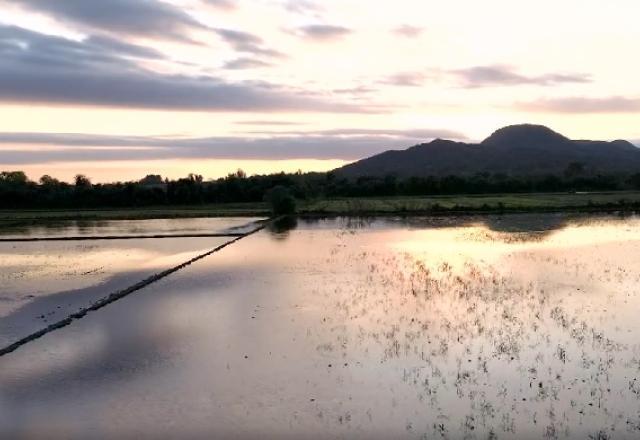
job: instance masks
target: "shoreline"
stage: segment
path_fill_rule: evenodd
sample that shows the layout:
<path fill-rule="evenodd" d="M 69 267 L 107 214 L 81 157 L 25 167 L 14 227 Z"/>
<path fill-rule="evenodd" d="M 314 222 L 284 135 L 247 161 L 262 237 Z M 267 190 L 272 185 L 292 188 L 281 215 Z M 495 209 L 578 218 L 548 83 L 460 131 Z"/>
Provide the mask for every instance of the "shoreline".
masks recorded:
<path fill-rule="evenodd" d="M 595 192 L 591 193 L 541 193 L 485 194 L 434 196 L 405 196 L 369 198 L 361 197 L 298 201 L 297 214 L 301 217 L 338 216 L 453 216 L 522 213 L 545 213 L 564 212 L 587 213 L 631 213 L 640 212 L 640 192 Z M 52 209 L 20 209 L 0 210 L 0 227 L 36 223 L 64 221 L 137 220 L 220 217 L 269 217 L 270 213 L 266 203 L 233 203 L 229 204 L 182 206 L 161 206 L 130 208 Z"/>

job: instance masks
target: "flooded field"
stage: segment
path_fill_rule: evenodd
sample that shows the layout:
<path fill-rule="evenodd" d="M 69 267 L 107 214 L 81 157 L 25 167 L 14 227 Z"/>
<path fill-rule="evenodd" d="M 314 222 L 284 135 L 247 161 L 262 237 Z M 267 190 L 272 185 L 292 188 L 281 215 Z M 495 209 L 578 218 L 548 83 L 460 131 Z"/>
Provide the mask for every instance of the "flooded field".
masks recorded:
<path fill-rule="evenodd" d="M 246 218 L 208 219 L 68 222 L 49 223 L 43 226 L 29 225 L 0 229 L 0 238 L 12 238 L 102 236 L 117 236 L 123 239 L 99 241 L 0 242 L 0 347 L 10 343 L 104 296 L 129 286 L 157 272 L 176 265 L 232 239 L 227 237 L 173 238 L 147 240 L 143 239 L 127 239 L 128 235 L 203 233 L 243 233 L 255 227 L 257 219 Z"/>
<path fill-rule="evenodd" d="M 50 221 L 41 224 L 25 223 L 12 224 L 7 226 L 0 226 L 0 238 L 4 239 L 19 238 L 47 237 L 94 236 L 128 236 L 165 234 L 179 235 L 201 233 L 240 233 L 249 231 L 261 218 L 231 218 L 194 218 L 172 219 L 126 220 L 98 220 L 66 221 Z"/>
<path fill-rule="evenodd" d="M 269 228 L 250 236 L 76 322 L 0 358 L 0 437 L 15 438 L 412 438 L 509 438 L 632 439 L 640 436 L 640 217 L 573 217 L 551 214 L 467 218 L 357 219 L 300 220 L 289 228 Z M 113 273 L 147 259 L 117 263 L 119 250 L 113 248 Z M 167 249 L 188 243 L 185 238 L 169 244 L 153 243 Z M 20 244 L 14 252 L 35 253 Z"/>

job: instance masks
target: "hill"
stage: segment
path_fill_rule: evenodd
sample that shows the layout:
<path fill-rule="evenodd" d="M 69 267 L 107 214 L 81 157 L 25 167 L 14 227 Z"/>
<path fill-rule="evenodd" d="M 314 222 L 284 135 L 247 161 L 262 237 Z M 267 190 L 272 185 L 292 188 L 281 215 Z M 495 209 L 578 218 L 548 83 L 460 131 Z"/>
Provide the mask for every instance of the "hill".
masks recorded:
<path fill-rule="evenodd" d="M 572 140 L 544 126 L 524 124 L 501 128 L 479 144 L 464 143 L 438 139 L 403 150 L 392 150 L 349 164 L 333 171 L 340 177 L 354 178 L 366 176 L 381 176 L 394 175 L 400 178 L 457 175 L 463 176 L 481 173 L 504 174 L 513 176 L 558 175 L 565 173 L 571 166 L 586 174 L 635 173 L 640 172 L 640 149 L 629 142 L 622 140 L 611 141 Z"/>

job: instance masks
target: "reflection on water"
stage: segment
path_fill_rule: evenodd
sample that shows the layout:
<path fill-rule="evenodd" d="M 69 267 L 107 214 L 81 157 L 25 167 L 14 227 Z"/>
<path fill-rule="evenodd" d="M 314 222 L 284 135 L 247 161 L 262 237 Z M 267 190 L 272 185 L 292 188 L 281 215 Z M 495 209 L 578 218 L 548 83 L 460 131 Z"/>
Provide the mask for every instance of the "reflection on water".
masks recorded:
<path fill-rule="evenodd" d="M 153 274 L 182 263 L 231 239 L 227 238 L 208 237 L 204 238 L 170 238 L 154 240 L 128 240 L 12 243 L 0 243 L 0 346 L 4 346 L 43 328 L 92 303 L 96 300 L 134 284 Z"/>
<path fill-rule="evenodd" d="M 267 227 L 267 231 L 270 232 L 275 239 L 282 240 L 286 239 L 289 235 L 289 232 L 297 228 L 298 224 L 298 219 L 294 216 L 285 216 L 276 219 L 275 221 L 269 223 Z"/>
<path fill-rule="evenodd" d="M 575 227 L 610 223 L 614 221 L 627 221 L 631 224 L 638 224 L 637 216 L 627 213 L 599 215 L 576 213 L 568 213 L 528 214 L 465 215 L 453 216 L 449 215 L 437 216 L 387 216 L 365 217 L 306 217 L 300 227 L 315 229 L 387 229 L 391 228 L 432 229 L 478 226 L 494 232 L 517 233 L 549 233 L 570 226 Z"/>
<path fill-rule="evenodd" d="M 350 219 L 302 220 L 279 241 L 268 230 L 250 237 L 88 317 L 0 359 L 0 432 L 12 438 L 161 437 L 265 438 L 637 438 L 640 434 L 640 322 L 636 317 L 640 304 L 640 222 L 638 218 L 551 216 L 444 219 Z"/>
<path fill-rule="evenodd" d="M 22 224 L 0 225 L 0 237 L 5 238 L 87 236 L 115 236 L 173 234 L 177 235 L 184 234 L 213 233 L 245 233 L 255 228 L 260 218 L 244 217 L 219 217 L 215 218 L 154 219 L 140 220 L 85 220 L 47 221 L 35 223 L 28 222 Z"/>
<path fill-rule="evenodd" d="M 153 274 L 184 262 L 227 241 L 232 238 L 203 237 L 199 238 L 168 238 L 153 240 L 123 239 L 104 241 L 14 242 L 0 242 L 0 346 L 4 346 L 59 320 L 102 297 L 130 286 Z M 89 235 L 129 236 L 133 235 L 246 232 L 256 228 L 257 218 L 202 218 L 196 219 L 125 220 L 95 221 L 91 220 L 54 222 L 0 228 L 2 238 L 18 237 L 63 237 Z"/>

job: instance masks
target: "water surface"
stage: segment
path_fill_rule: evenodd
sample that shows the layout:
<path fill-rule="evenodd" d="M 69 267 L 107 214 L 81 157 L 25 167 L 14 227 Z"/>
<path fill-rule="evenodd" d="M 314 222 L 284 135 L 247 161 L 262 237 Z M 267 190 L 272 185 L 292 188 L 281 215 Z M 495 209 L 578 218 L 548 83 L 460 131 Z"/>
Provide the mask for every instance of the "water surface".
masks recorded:
<path fill-rule="evenodd" d="M 635 217 L 577 217 L 547 215 L 449 219 L 346 219 L 299 221 L 296 229 L 264 231 L 247 238 L 84 319 L 0 359 L 0 432 L 13 438 L 64 437 L 303 438 L 637 438 L 640 434 L 640 320 L 640 220 Z"/>
<path fill-rule="evenodd" d="M 157 235 L 161 234 L 170 235 L 229 233 L 244 233 L 254 228 L 261 218 L 249 217 L 220 217 L 216 218 L 153 219 L 137 220 L 78 220 L 52 221 L 6 225 L 0 225 L 0 238 L 6 239 L 15 238 L 49 237 L 115 236 L 148 235 Z"/>
<path fill-rule="evenodd" d="M 26 225 L 20 228 L 0 229 L 3 238 L 22 237 L 118 236 L 123 239 L 102 241 L 0 242 L 0 346 L 4 346 L 46 326 L 109 294 L 125 288 L 151 275 L 182 263 L 228 241 L 234 237 L 166 238 L 160 239 L 126 239 L 132 235 L 211 233 L 243 233 L 256 228 L 258 219 L 250 218 L 136 220 L 68 222 L 57 222 L 40 225 Z"/>

